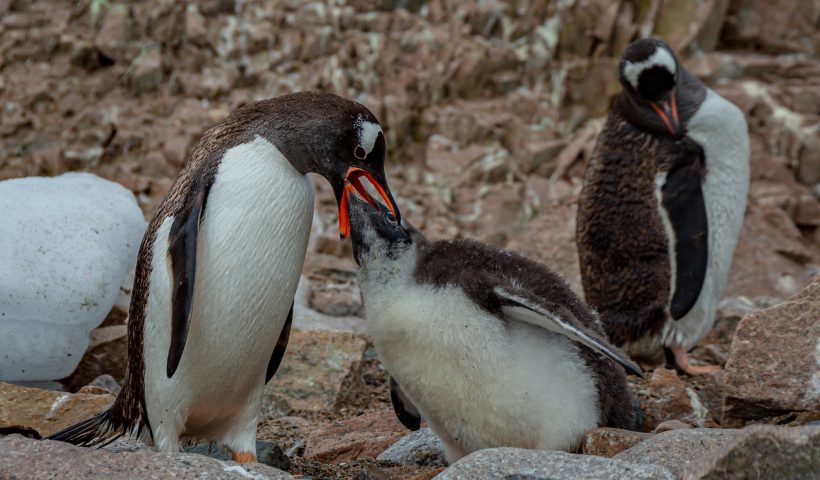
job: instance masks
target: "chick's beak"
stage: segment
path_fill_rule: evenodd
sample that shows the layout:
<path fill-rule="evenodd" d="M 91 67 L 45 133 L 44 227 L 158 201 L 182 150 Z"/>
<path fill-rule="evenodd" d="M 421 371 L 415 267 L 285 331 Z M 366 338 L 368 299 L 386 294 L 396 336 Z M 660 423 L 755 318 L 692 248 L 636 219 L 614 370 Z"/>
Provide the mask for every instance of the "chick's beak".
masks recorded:
<path fill-rule="evenodd" d="M 680 130 L 680 125 L 677 108 L 675 92 L 673 90 L 668 99 L 658 102 L 651 102 L 650 105 L 664 124 L 671 135 L 675 136 L 679 134 Z"/>
<path fill-rule="evenodd" d="M 357 192 L 372 206 L 376 209 L 376 202 L 369 194 L 361 182 L 361 178 L 367 179 L 383 199 L 398 223 L 400 220 L 400 213 L 397 205 L 391 193 L 384 180 L 379 181 L 369 172 L 361 168 L 351 166 L 347 171 L 343 183 L 343 189 L 339 205 L 339 225 L 340 237 L 343 241 L 350 233 L 349 203 L 349 197 L 351 193 Z"/>

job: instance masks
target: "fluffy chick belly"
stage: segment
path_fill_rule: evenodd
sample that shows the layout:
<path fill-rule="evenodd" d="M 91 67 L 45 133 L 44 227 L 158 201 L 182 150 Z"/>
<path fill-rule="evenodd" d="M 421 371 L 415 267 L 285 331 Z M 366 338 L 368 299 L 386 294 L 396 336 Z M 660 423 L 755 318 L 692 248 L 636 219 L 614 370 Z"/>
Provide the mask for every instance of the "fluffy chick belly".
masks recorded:
<path fill-rule="evenodd" d="M 417 405 L 468 450 L 496 446 L 513 446 L 535 448 L 571 448 L 575 439 L 597 423 L 595 386 L 582 365 L 572 344 L 563 338 L 527 325 L 509 326 L 469 303 L 451 301 L 436 303 L 436 295 L 424 295 L 426 302 L 417 304 L 418 315 L 402 318 L 401 312 L 415 311 L 404 304 L 385 308 L 385 313 L 396 315 L 391 323 L 402 331 L 394 331 L 374 340 L 386 366 Z"/>

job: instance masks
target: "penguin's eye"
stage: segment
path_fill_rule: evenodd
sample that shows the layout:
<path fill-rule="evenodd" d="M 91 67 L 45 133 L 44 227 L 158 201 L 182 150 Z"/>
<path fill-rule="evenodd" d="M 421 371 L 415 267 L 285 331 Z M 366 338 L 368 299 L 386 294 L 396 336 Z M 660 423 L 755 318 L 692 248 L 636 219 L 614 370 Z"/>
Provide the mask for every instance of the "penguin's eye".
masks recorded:
<path fill-rule="evenodd" d="M 367 155 L 365 150 L 361 145 L 357 145 L 354 150 L 354 155 L 357 159 L 361 160 L 365 159 Z"/>

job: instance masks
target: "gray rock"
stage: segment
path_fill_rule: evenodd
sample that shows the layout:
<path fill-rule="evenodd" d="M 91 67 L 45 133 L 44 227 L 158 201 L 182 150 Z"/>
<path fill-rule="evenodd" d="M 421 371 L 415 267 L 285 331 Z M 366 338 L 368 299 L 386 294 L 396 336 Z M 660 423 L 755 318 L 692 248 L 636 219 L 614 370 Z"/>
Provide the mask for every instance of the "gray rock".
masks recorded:
<path fill-rule="evenodd" d="M 769 478 L 788 479 L 816 479 L 820 473 L 820 426 L 792 427 L 778 427 L 766 425 L 755 425 L 743 429 L 726 444 L 684 469 L 683 478 L 703 480 L 722 479 L 765 479 Z"/>
<path fill-rule="evenodd" d="M 635 446 L 620 453 L 612 458 L 628 462 L 647 463 L 661 465 L 665 467 L 677 477 L 681 475 L 685 468 L 703 457 L 707 454 L 729 443 L 737 434 L 739 430 L 703 429 L 702 428 L 674 430 L 654 435 Z"/>
<path fill-rule="evenodd" d="M 257 440 L 256 449 L 259 463 L 265 464 L 283 470 L 289 470 L 291 465 L 290 460 L 280 447 L 278 443 L 267 440 Z M 218 447 L 212 447 L 206 443 L 186 448 L 185 452 L 203 455 L 220 460 L 230 460 L 230 454 L 223 449 Z"/>
<path fill-rule="evenodd" d="M 414 466 L 447 466 L 447 462 L 445 458 L 441 441 L 429 428 L 423 428 L 419 430 L 411 433 L 395 443 L 376 458 L 381 461 L 390 461 L 401 465 Z"/>
<path fill-rule="evenodd" d="M 115 378 L 109 374 L 103 374 L 98 376 L 91 381 L 88 385 L 96 386 L 107 390 L 114 394 L 118 394 L 121 390 L 121 387 Z"/>
<path fill-rule="evenodd" d="M 233 462 L 223 461 L 196 454 L 184 453 L 171 454 L 140 451 L 136 452 L 114 453 L 106 450 L 83 448 L 60 442 L 34 440 L 15 435 L 0 439 L 0 478 L 17 478 L 21 479 L 36 478 L 87 479 L 163 479 L 167 478 L 186 479 L 245 479 L 249 478 L 281 480 L 293 479 L 291 475 L 266 465 L 258 464 L 239 465 Z"/>
<path fill-rule="evenodd" d="M 130 85 L 133 92 L 138 95 L 155 90 L 159 87 L 163 79 L 160 49 L 158 45 L 152 45 L 145 48 L 141 54 L 133 61 L 129 69 L 129 75 Z"/>
<path fill-rule="evenodd" d="M 435 478 L 439 480 L 462 480 L 480 478 L 484 479 L 553 480 L 572 480 L 584 478 L 628 480 L 633 479 L 666 479 L 670 480 L 674 478 L 668 470 L 658 465 L 640 464 L 594 456 L 571 454 L 562 452 L 508 448 L 496 448 L 477 451 L 463 458 L 449 467 Z"/>

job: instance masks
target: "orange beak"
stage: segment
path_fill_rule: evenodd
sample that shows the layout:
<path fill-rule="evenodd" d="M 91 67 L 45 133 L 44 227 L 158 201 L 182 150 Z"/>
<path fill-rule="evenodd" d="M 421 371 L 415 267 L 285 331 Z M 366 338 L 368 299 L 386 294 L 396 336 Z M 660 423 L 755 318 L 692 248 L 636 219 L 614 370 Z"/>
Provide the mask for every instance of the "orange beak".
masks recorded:
<path fill-rule="evenodd" d="M 380 185 L 370 173 L 363 169 L 356 167 L 350 167 L 346 173 L 344 181 L 344 189 L 339 206 L 339 223 L 340 237 L 343 241 L 350 233 L 350 224 L 348 199 L 350 194 L 358 192 L 370 205 L 376 208 L 376 204 L 374 199 L 369 194 L 362 184 L 360 178 L 365 177 L 380 195 L 391 212 L 397 220 L 400 218 L 392 196 Z"/>
<path fill-rule="evenodd" d="M 676 97 L 673 90 L 669 100 L 660 102 L 653 102 L 649 104 L 662 121 L 667 128 L 670 134 L 674 136 L 678 134 L 680 130 L 680 126 L 676 102 Z"/>

